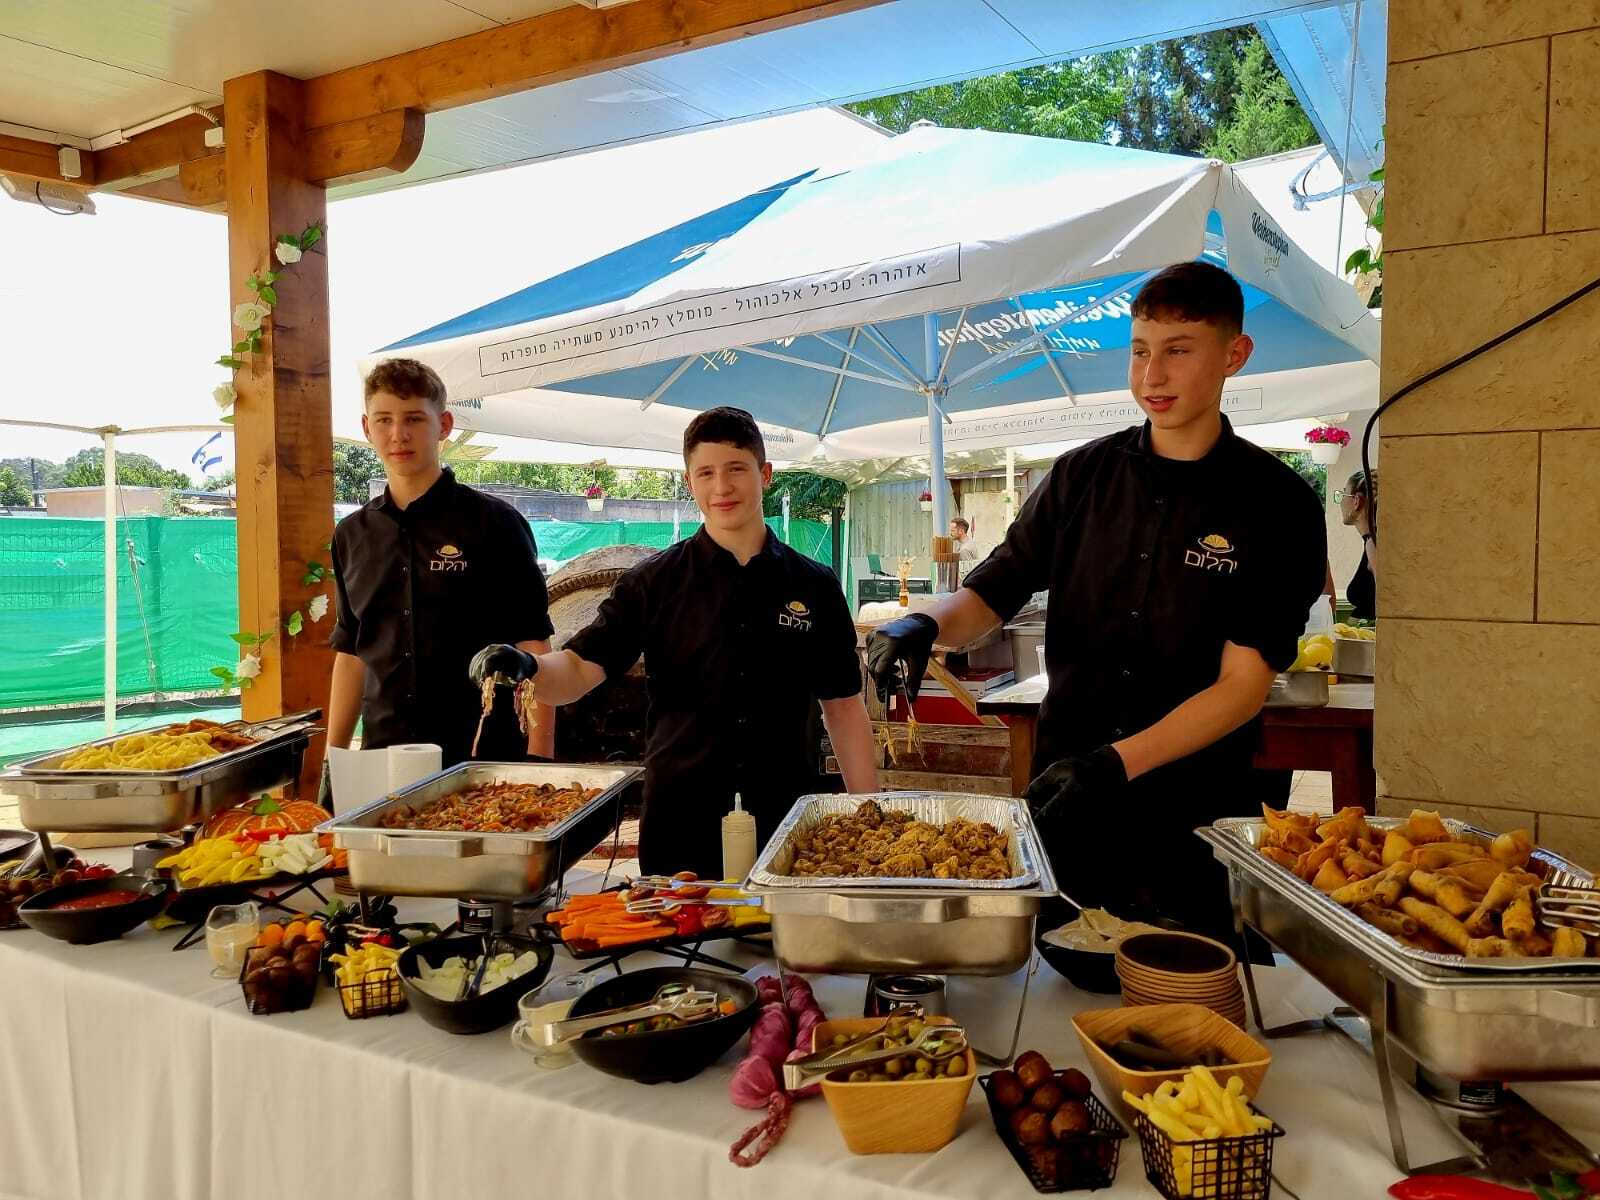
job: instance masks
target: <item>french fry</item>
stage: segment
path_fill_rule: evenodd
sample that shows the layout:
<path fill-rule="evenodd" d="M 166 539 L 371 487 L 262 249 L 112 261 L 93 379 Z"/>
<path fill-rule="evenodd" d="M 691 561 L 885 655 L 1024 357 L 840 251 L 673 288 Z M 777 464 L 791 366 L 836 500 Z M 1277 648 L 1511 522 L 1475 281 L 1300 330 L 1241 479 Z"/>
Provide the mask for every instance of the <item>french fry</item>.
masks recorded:
<path fill-rule="evenodd" d="M 1457 918 L 1440 906 L 1409 896 L 1400 897 L 1398 905 L 1402 912 L 1414 918 L 1430 933 L 1441 939 L 1458 953 L 1465 954 L 1472 939 L 1466 929 Z"/>

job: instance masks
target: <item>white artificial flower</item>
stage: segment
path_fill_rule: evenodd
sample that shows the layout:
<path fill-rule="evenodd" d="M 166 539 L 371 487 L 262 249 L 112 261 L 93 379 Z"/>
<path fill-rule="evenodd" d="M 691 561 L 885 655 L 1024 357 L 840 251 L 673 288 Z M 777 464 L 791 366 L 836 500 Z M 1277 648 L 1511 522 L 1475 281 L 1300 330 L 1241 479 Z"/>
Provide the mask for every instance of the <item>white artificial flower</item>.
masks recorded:
<path fill-rule="evenodd" d="M 324 593 L 313 597 L 308 606 L 308 615 L 313 623 L 320 621 L 327 613 L 329 606 L 329 596 Z"/>
<path fill-rule="evenodd" d="M 235 405 L 237 397 L 237 392 L 233 383 L 223 383 L 213 389 L 213 399 L 221 410 L 226 411 Z"/>
<path fill-rule="evenodd" d="M 241 679 L 254 679 L 260 675 L 262 664 L 258 654 L 251 654 L 242 657 L 236 670 L 236 676 Z"/>
<path fill-rule="evenodd" d="M 271 310 L 269 306 L 259 301 L 244 302 L 235 308 L 232 322 L 240 329 L 247 333 L 254 332 L 260 329 L 265 318 L 269 315 Z"/>
<path fill-rule="evenodd" d="M 274 247 L 274 255 L 282 265 L 293 265 L 302 259 L 303 252 L 296 243 L 280 241 Z"/>

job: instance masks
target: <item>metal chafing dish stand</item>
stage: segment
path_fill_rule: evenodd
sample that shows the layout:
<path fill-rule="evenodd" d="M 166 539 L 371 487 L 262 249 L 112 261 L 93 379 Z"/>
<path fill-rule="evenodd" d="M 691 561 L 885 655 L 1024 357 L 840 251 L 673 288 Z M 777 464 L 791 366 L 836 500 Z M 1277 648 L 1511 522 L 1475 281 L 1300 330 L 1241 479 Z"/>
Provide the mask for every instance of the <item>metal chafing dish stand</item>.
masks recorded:
<path fill-rule="evenodd" d="M 182 768 L 157 770 L 104 769 L 74 770 L 60 767 L 67 756 L 82 748 L 109 744 L 129 734 L 112 735 L 83 745 L 56 750 L 18 763 L 0 778 L 0 790 L 18 797 L 20 823 L 38 833 L 47 863 L 53 863 L 47 832 L 133 832 L 166 833 L 196 824 L 265 790 L 298 782 L 307 748 L 322 712 L 316 709 L 254 723 L 231 723 L 225 728 L 258 739 L 254 744 L 236 748 Z"/>
<path fill-rule="evenodd" d="M 319 825 L 318 831 L 332 835 L 335 847 L 349 852 L 350 885 L 366 900 L 376 895 L 450 897 L 496 905 L 500 925 L 509 923 L 511 903 L 532 900 L 559 889 L 566 870 L 620 824 L 623 793 L 643 772 L 637 766 L 524 763 L 466 762 Z M 446 796 L 491 783 L 574 785 L 601 790 L 577 811 L 553 825 L 532 832 L 504 833 L 386 828 L 380 823 L 386 814 L 398 808 L 419 807 Z"/>
<path fill-rule="evenodd" d="M 1247 956 L 1242 962 L 1254 1020 L 1267 1038 L 1334 1029 L 1349 1036 L 1373 1053 L 1396 1167 L 1411 1174 L 1487 1171 L 1512 1182 L 1543 1177 L 1552 1169 L 1582 1172 L 1597 1165 L 1585 1147 L 1502 1084 L 1513 1081 L 1600 1080 L 1600 959 L 1470 959 L 1407 948 L 1268 859 L 1258 849 L 1265 822 L 1252 818 L 1230 818 L 1196 831 L 1228 870 L 1237 929 L 1254 929 L 1347 1004 L 1320 1019 L 1267 1027 Z M 1453 1127 L 1477 1152 L 1424 1167 L 1411 1168 L 1395 1091 L 1395 1075 L 1414 1070 L 1419 1092 L 1452 1110 Z M 1588 880 L 1588 873 L 1543 850 L 1529 866 L 1535 873 L 1562 866 Z M 1453 838 L 1487 843 L 1493 836 L 1461 822 L 1445 821 Z M 1399 819 L 1367 818 L 1376 830 L 1402 825 Z"/>
<path fill-rule="evenodd" d="M 760 897 L 771 918 L 774 953 L 781 971 L 847 974 L 908 973 L 998 977 L 1027 968 L 1009 1050 L 1003 1057 L 977 1050 L 981 1059 L 1000 1066 L 1015 1055 L 1035 962 L 1033 944 L 1035 920 L 1042 900 L 1057 894 L 1056 881 L 1026 806 L 1016 799 L 938 791 L 801 796 L 765 847 L 742 886 Z M 795 838 L 826 815 L 847 815 L 868 799 L 887 809 L 908 812 L 935 825 L 960 817 L 991 824 L 1007 833 L 1012 877 L 999 880 L 954 880 L 878 877 L 804 877 L 788 874 L 795 855 Z"/>

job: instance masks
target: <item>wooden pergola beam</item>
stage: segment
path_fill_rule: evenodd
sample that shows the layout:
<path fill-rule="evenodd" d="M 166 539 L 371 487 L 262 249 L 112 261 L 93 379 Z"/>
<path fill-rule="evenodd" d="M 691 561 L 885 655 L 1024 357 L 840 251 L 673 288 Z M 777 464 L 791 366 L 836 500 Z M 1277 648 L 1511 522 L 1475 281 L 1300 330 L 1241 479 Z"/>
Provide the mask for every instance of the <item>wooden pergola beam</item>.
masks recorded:
<path fill-rule="evenodd" d="M 314 127 L 356 120 L 399 107 L 434 112 L 626 66 L 881 4 L 888 0 L 639 0 L 613 8 L 570 7 L 307 80 L 305 94 L 307 123 Z"/>
<path fill-rule="evenodd" d="M 49 143 L 4 134 L 0 134 L 0 173 L 7 174 L 41 182 L 59 183 L 86 188 L 94 185 L 94 155 L 87 151 L 79 152 L 84 176 L 78 178 L 65 178 L 60 172 L 58 147 Z"/>

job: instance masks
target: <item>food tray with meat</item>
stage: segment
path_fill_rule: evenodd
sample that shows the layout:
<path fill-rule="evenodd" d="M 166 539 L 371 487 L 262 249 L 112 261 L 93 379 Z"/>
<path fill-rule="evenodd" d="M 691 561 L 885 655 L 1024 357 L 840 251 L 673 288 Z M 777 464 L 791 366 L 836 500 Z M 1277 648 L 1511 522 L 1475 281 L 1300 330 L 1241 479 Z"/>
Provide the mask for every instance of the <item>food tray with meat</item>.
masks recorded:
<path fill-rule="evenodd" d="M 460 898 L 518 898 L 539 893 L 614 828 L 619 794 L 643 772 L 639 767 L 600 765 L 466 762 L 321 825 L 317 831 L 332 834 L 335 848 L 349 851 L 350 884 L 360 891 L 388 895 L 454 896 Z"/>
<path fill-rule="evenodd" d="M 1430 953 L 1407 947 L 1261 854 L 1259 847 L 1267 824 L 1256 818 L 1232 818 L 1196 831 L 1228 869 L 1232 902 L 1243 922 L 1264 936 L 1342 1000 L 1368 1018 L 1377 1051 L 1377 1031 L 1401 1045 L 1415 1060 L 1454 1080 L 1516 1080 L 1600 1079 L 1600 979 L 1593 960 L 1471 958 Z M 1456 821 L 1444 822 L 1453 838 L 1490 836 Z M 1385 830 L 1403 822 L 1368 817 L 1369 822 Z M 1554 854 L 1533 860 L 1573 869 Z"/>
<path fill-rule="evenodd" d="M 29 829 L 56 832 L 169 832 L 206 819 L 264 792 L 298 779 L 319 711 L 244 728 L 257 741 L 172 771 L 59 770 L 57 764 L 71 752 L 57 751 L 29 760 L 0 778 L 0 790 L 18 796 L 20 822 Z"/>
<path fill-rule="evenodd" d="M 1034 927 L 1041 900 L 1057 894 L 1055 878 L 1026 807 L 1018 800 L 957 793 L 905 792 L 801 797 L 770 840 L 744 883 L 744 890 L 760 895 L 772 921 L 775 954 L 784 966 L 802 972 L 872 973 L 1009 974 L 1027 962 L 1032 952 Z M 1006 877 L 995 879 L 910 878 L 887 876 L 799 876 L 791 874 L 805 837 L 828 818 L 854 815 L 866 801 L 884 810 L 907 813 L 933 827 L 947 827 L 957 820 L 990 827 L 1005 838 Z"/>
<path fill-rule="evenodd" d="M 1037 887 L 1044 857 L 1025 805 L 1011 798 L 951 793 L 909 791 L 866 795 L 815 795 L 798 801 L 768 843 L 750 873 L 750 882 L 763 887 L 829 890 L 885 887 L 934 892 L 953 887 L 993 890 Z"/>

